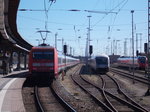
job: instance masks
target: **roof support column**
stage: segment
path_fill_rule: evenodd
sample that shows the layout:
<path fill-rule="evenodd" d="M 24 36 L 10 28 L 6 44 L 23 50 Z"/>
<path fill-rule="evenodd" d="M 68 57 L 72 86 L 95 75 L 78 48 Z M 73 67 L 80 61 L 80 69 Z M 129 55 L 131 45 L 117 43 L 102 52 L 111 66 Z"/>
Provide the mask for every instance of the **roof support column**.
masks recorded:
<path fill-rule="evenodd" d="M 20 65 L 21 59 L 20 54 L 22 53 L 18 52 L 18 59 L 17 68 L 15 69 L 20 70 L 21 69 Z"/>
<path fill-rule="evenodd" d="M 12 71 L 13 65 L 13 51 L 10 52 L 9 65 L 9 73 L 13 72 Z"/>
<path fill-rule="evenodd" d="M 27 65 L 26 67 L 27 63 L 27 53 L 24 53 L 24 69 L 27 69 Z"/>

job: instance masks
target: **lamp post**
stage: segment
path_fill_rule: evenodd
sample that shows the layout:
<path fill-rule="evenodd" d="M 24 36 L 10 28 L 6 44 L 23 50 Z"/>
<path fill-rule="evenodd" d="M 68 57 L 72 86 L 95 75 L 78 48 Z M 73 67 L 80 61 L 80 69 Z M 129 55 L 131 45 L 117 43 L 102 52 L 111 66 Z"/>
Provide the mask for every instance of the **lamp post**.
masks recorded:
<path fill-rule="evenodd" d="M 110 51 L 110 39 L 112 38 L 108 37 L 108 55 L 111 54 Z"/>
<path fill-rule="evenodd" d="M 133 60 L 133 64 L 132 62 L 133 66 L 133 85 L 135 83 L 134 76 L 134 31 L 133 26 L 134 28 L 133 23 L 133 16 L 134 10 L 131 10 L 132 18 L 132 50 Z"/>
<path fill-rule="evenodd" d="M 139 33 L 140 37 L 140 54 L 142 51 L 142 33 Z"/>
<path fill-rule="evenodd" d="M 62 51 L 63 51 L 64 39 L 62 37 Z"/>
<path fill-rule="evenodd" d="M 58 33 L 55 33 L 55 47 L 57 50 L 57 37 Z"/>
<path fill-rule="evenodd" d="M 117 54 L 118 51 L 118 42 L 121 40 L 116 40 L 116 56 L 118 53 Z"/>
<path fill-rule="evenodd" d="M 116 40 L 114 38 L 112 46 L 113 46 L 112 50 L 113 49 L 112 51 L 114 56 L 115 54 L 115 42 Z"/>
<path fill-rule="evenodd" d="M 124 45 L 124 56 L 127 56 L 127 38 L 125 38 Z"/>
<path fill-rule="evenodd" d="M 55 37 L 55 47 L 58 51 L 57 46 L 57 42 L 60 41 L 62 42 L 62 52 L 63 50 L 63 44 L 64 46 L 63 41 L 63 37 L 62 39 Z M 60 50 L 60 49 L 59 48 L 59 50 Z"/>
<path fill-rule="evenodd" d="M 88 33 L 88 45 L 87 45 L 89 48 L 90 42 L 90 31 L 91 31 L 90 26 L 91 22 L 90 19 L 92 16 L 86 16 L 89 18 L 89 22 Z M 88 52 L 87 54 L 89 54 L 89 50 Z M 86 49 L 90 50 L 88 48 Z"/>

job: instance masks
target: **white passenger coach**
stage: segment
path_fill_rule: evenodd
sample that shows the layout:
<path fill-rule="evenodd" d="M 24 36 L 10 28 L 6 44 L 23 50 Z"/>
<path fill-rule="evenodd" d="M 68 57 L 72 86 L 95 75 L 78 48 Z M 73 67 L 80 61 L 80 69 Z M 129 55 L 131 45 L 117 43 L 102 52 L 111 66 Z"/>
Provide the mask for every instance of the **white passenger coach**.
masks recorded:
<path fill-rule="evenodd" d="M 92 58 L 88 60 L 88 64 L 92 69 L 98 73 L 105 73 L 109 71 L 110 65 L 110 61 L 108 56 L 106 55 L 98 55 L 100 56 L 96 56 L 90 57 Z"/>

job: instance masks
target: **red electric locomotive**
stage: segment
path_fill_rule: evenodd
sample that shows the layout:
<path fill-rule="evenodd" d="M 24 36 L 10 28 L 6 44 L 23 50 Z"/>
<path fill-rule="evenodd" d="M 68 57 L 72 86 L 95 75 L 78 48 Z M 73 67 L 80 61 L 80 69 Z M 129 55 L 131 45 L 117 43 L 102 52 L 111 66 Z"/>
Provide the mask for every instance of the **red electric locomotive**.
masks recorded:
<path fill-rule="evenodd" d="M 37 47 L 32 47 L 32 48 L 29 55 L 29 71 L 31 74 L 36 73 L 43 72 L 47 73 L 51 73 L 51 74 L 53 78 L 54 73 L 55 75 L 58 74 L 58 57 L 57 59 L 58 55 L 56 49 L 52 47 L 48 46 L 39 46 Z"/>
<path fill-rule="evenodd" d="M 44 74 L 48 74 L 50 77 L 54 78 L 61 70 L 65 70 L 66 68 L 74 65 L 78 63 L 79 63 L 79 59 L 72 58 L 67 56 L 65 56 L 61 53 L 58 53 L 56 49 L 54 47 L 46 46 L 48 45 L 44 45 L 42 46 L 32 47 L 32 48 L 29 55 L 29 72 L 32 74 L 42 73 L 42 76 L 44 72 Z"/>

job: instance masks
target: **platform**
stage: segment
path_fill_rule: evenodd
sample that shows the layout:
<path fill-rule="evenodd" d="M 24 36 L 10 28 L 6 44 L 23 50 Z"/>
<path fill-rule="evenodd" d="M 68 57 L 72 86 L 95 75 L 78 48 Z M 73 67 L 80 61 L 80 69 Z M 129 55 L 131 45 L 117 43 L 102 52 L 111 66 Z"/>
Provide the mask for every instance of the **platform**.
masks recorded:
<path fill-rule="evenodd" d="M 16 71 L 11 73 L 6 76 L 2 76 L 4 75 L 0 74 L 1 77 L 0 78 L 0 97 L 1 95 L 0 102 L 0 112 L 25 112 L 25 110 L 22 98 L 22 87 L 23 83 L 26 78 L 25 79 L 25 74 L 29 71 L 25 70 L 22 70 L 24 71 Z"/>

